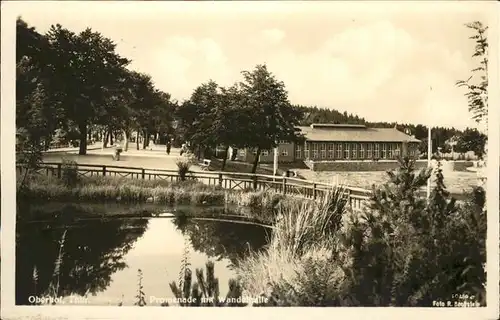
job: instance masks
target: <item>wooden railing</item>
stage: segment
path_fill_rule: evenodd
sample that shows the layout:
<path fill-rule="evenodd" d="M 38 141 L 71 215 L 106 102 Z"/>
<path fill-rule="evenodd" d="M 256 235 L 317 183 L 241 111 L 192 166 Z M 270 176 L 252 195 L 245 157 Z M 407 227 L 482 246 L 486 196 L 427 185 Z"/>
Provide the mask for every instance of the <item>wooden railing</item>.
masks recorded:
<path fill-rule="evenodd" d="M 318 199 L 324 195 L 335 186 L 334 185 L 289 177 L 233 172 L 197 171 L 190 171 L 186 179 L 193 179 L 211 185 L 218 186 L 224 189 L 233 190 L 271 190 L 287 195 L 292 195 L 314 200 Z M 134 179 L 151 180 L 164 180 L 175 182 L 180 180 L 177 170 L 156 169 L 137 167 L 113 166 L 77 163 L 77 170 L 79 176 L 102 176 L 125 177 Z M 371 191 L 359 188 L 346 186 L 345 188 L 350 207 L 354 209 L 361 209 L 370 195 Z M 37 173 L 61 178 L 63 169 L 62 163 L 52 162 L 46 162 L 41 165 L 37 171 Z M 20 175 L 25 171 L 24 167 L 18 164 L 16 169 Z"/>

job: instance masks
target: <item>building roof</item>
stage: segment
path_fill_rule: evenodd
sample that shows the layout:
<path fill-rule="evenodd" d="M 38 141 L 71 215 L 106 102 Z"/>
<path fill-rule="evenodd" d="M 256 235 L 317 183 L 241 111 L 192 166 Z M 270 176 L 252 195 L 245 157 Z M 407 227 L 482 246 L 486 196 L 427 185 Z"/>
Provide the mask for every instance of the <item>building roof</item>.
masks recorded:
<path fill-rule="evenodd" d="M 331 141 L 354 142 L 419 142 L 421 141 L 394 128 L 369 128 L 364 126 L 346 125 L 322 125 L 314 124 L 316 125 L 298 127 L 305 136 L 306 140 L 315 141 Z"/>

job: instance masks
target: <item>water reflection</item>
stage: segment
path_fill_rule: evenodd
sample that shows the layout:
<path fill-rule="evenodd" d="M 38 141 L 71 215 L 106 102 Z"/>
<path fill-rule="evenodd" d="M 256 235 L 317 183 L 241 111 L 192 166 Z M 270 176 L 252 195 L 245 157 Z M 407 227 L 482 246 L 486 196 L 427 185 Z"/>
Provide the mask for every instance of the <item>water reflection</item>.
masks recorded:
<path fill-rule="evenodd" d="M 91 217 L 93 213 L 89 213 L 79 206 L 68 205 L 52 213 L 52 219 L 46 220 L 50 216 L 50 212 L 42 211 L 32 207 L 23 207 L 20 213 L 21 218 L 28 213 L 32 217 L 45 216 L 44 223 L 28 224 L 19 223 L 17 228 L 16 251 L 16 304 L 32 304 L 30 297 L 40 297 L 50 293 L 58 297 L 62 296 L 95 294 L 105 289 L 109 286 L 112 274 L 127 267 L 122 257 L 131 249 L 134 242 L 143 235 L 147 227 L 147 220 L 116 220 L 108 221 L 90 220 L 78 223 L 71 223 L 70 220 Z"/>
<path fill-rule="evenodd" d="M 210 257 L 219 260 L 224 258 L 229 260 L 233 266 L 237 264 L 238 260 L 243 258 L 250 252 L 255 252 L 261 250 L 268 242 L 270 231 L 269 229 L 257 224 L 250 224 L 199 219 L 190 219 L 183 216 L 179 216 L 174 219 L 175 226 L 189 237 L 193 249 L 204 253 Z"/>
<path fill-rule="evenodd" d="M 250 250 L 258 250 L 266 244 L 267 228 L 253 225 L 182 218 L 104 219 L 95 219 L 111 212 L 150 217 L 155 208 L 125 207 L 81 206 L 72 204 L 35 206 L 24 204 L 18 208 L 18 217 L 16 247 L 16 305 L 33 305 L 31 298 L 38 296 L 71 297 L 64 302 L 94 305 L 135 305 L 137 292 L 138 268 L 142 273 L 142 284 L 147 304 L 157 298 L 163 299 L 176 297 L 169 284 L 178 281 L 183 260 L 188 259 L 192 270 L 205 267 L 208 260 L 214 260 L 215 273 L 220 282 L 220 295 L 228 293 L 228 284 L 235 275 L 228 266 L 234 264 Z M 80 296 L 87 296 L 83 301 L 74 298 Z"/>

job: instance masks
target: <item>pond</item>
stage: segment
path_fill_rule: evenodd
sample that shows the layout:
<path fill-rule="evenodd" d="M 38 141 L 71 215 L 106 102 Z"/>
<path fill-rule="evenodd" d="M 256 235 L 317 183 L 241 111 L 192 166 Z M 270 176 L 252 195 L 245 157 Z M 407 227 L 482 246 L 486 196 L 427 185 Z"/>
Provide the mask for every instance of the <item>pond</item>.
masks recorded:
<path fill-rule="evenodd" d="M 140 272 L 143 295 L 147 306 L 159 305 L 166 300 L 171 306 L 175 296 L 170 287 L 171 282 L 179 284 L 182 265 L 188 265 L 196 282 L 195 269 L 204 269 L 208 261 L 214 262 L 214 274 L 218 279 L 221 297 L 227 295 L 229 279 L 236 279 L 235 265 L 250 252 L 260 250 L 266 245 L 270 229 L 262 225 L 224 219 L 204 219 L 199 210 L 206 210 L 213 214 L 214 208 L 173 208 L 116 206 L 61 204 L 25 205 L 18 207 L 18 220 L 16 234 L 16 305 L 56 302 L 55 305 L 133 305 L 137 300 Z M 159 217 L 143 217 L 153 213 L 161 213 Z M 49 295 L 57 300 L 40 300 Z M 197 209 L 196 218 L 189 215 Z M 112 214 L 114 218 L 103 218 Z"/>

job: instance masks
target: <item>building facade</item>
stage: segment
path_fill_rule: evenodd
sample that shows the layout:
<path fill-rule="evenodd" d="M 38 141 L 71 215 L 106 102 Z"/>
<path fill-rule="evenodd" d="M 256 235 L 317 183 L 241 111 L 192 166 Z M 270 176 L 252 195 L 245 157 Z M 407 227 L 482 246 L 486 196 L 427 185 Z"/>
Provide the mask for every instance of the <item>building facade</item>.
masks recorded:
<path fill-rule="evenodd" d="M 321 124 L 313 124 L 308 127 L 299 127 L 306 140 L 302 143 L 282 141 L 278 143 L 279 162 L 287 162 L 304 161 L 308 162 L 329 161 L 366 161 L 393 160 L 398 156 L 418 157 L 418 146 L 421 141 L 394 128 L 369 128 L 363 125 Z M 240 149 L 237 153 L 237 160 L 248 162 L 253 162 L 256 155 L 256 150 L 246 149 Z M 262 150 L 259 161 L 263 163 L 274 162 L 274 150 Z"/>

